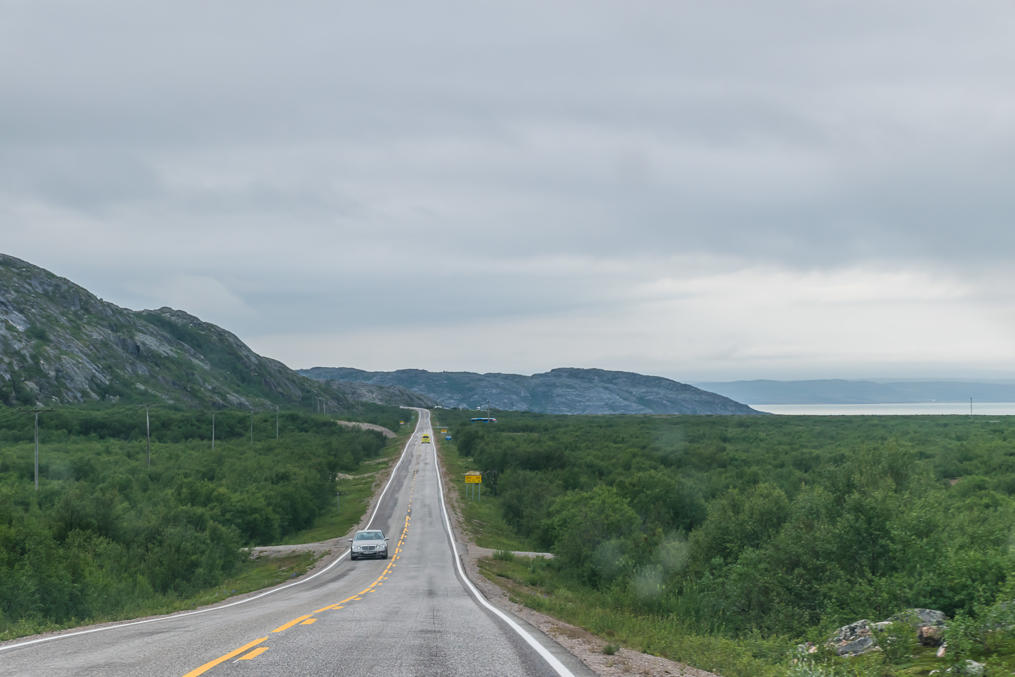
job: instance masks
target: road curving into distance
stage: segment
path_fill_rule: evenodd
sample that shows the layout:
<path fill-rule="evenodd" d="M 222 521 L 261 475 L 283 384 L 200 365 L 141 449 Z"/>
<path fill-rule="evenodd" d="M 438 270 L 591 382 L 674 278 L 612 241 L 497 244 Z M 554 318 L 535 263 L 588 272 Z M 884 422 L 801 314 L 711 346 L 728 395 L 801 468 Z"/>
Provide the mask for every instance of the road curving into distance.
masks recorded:
<path fill-rule="evenodd" d="M 0 676 L 196 676 L 353 674 L 370 675 L 468 676 L 489 675 L 588 676 L 594 673 L 539 631 L 491 606 L 465 577 L 446 513 L 434 445 L 419 442 L 423 434 L 433 435 L 428 410 L 419 410 L 419 421 L 374 509 L 368 527 L 382 529 L 389 538 L 389 560 L 349 560 L 347 551 L 314 575 L 235 601 L 196 611 L 15 640 L 0 645 Z"/>

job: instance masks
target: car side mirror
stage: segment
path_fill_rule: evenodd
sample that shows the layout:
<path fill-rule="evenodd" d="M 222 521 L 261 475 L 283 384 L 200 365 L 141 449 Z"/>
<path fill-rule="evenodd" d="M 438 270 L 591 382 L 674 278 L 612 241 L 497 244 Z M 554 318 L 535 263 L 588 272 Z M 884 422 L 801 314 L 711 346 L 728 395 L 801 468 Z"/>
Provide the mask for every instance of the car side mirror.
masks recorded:
<path fill-rule="evenodd" d="M 389 537 L 385 537 L 384 539 L 385 541 L 389 541 L 390 539 Z"/>

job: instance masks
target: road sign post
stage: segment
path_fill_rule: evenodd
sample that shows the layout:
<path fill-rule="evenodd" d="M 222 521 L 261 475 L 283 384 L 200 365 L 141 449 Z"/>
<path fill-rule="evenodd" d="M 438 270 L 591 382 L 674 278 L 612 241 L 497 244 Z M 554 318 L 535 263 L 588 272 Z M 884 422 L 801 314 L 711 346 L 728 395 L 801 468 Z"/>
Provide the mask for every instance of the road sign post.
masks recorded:
<path fill-rule="evenodd" d="M 482 473 L 478 471 L 469 471 L 465 475 L 466 490 L 467 488 L 466 496 L 481 499 Z"/>

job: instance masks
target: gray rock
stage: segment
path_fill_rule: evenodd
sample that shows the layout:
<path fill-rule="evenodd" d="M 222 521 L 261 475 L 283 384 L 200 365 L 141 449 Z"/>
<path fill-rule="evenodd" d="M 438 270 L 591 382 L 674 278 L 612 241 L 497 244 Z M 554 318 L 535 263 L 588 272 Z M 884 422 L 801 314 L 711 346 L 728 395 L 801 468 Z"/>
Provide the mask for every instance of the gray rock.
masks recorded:
<path fill-rule="evenodd" d="M 941 646 L 947 619 L 947 615 L 938 610 L 919 608 L 911 608 L 893 616 L 889 620 L 893 622 L 908 622 L 917 630 L 917 639 L 922 646 Z"/>
<path fill-rule="evenodd" d="M 279 362 L 257 355 L 230 332 L 175 309 L 134 311 L 103 301 L 78 285 L 17 258 L 0 253 L 0 406 L 31 406 L 94 401 L 164 404 L 192 407 L 236 407 L 273 410 L 276 404 L 302 408 L 324 400 L 331 411 L 352 401 L 352 396 L 297 374 Z"/>
<path fill-rule="evenodd" d="M 970 660 L 966 660 L 965 665 L 949 668 L 946 672 L 946 674 L 950 674 L 961 675 L 969 677 L 982 677 L 985 673 L 985 664 Z"/>
<path fill-rule="evenodd" d="M 948 618 L 946 614 L 938 610 L 919 608 L 912 608 L 904 611 L 891 617 L 891 621 L 912 621 L 914 627 L 925 626 L 944 626 Z"/>
<path fill-rule="evenodd" d="M 869 620 L 864 619 L 841 627 L 828 643 L 839 656 L 854 656 L 878 649 L 877 643 L 872 634 L 872 626 Z"/>

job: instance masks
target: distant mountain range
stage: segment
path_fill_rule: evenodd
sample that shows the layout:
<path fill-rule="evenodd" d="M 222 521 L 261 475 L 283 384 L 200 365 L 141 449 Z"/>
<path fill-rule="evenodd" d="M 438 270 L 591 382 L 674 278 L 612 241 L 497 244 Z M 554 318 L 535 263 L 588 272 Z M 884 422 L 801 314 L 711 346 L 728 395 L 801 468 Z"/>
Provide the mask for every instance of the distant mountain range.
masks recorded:
<path fill-rule="evenodd" d="M 333 387 L 301 376 L 278 361 L 257 355 L 232 333 L 177 309 L 132 311 L 106 302 L 66 279 L 14 257 L 0 254 L 0 405 L 26 406 L 95 402 L 110 402 L 246 408 L 292 407 L 315 408 L 320 400 L 333 409 L 360 400 L 392 404 L 432 405 L 431 400 L 407 391 L 383 387 L 337 384 Z"/>
<path fill-rule="evenodd" d="M 700 387 L 749 404 L 849 404 L 965 402 L 972 398 L 977 402 L 1015 402 L 1015 383 L 964 381 L 896 381 L 886 382 L 863 380 L 803 380 L 795 381 L 755 380 L 697 383 Z"/>
<path fill-rule="evenodd" d="M 336 367 L 315 367 L 299 371 L 303 375 L 322 381 L 352 382 L 401 387 L 433 399 L 441 406 L 451 408 L 521 410 L 543 413 L 570 414 L 754 414 L 758 412 L 727 397 L 661 377 L 595 369 L 560 368 L 530 376 L 500 373 L 438 372 L 410 369 L 387 372 L 370 372 L 357 369 Z"/>

